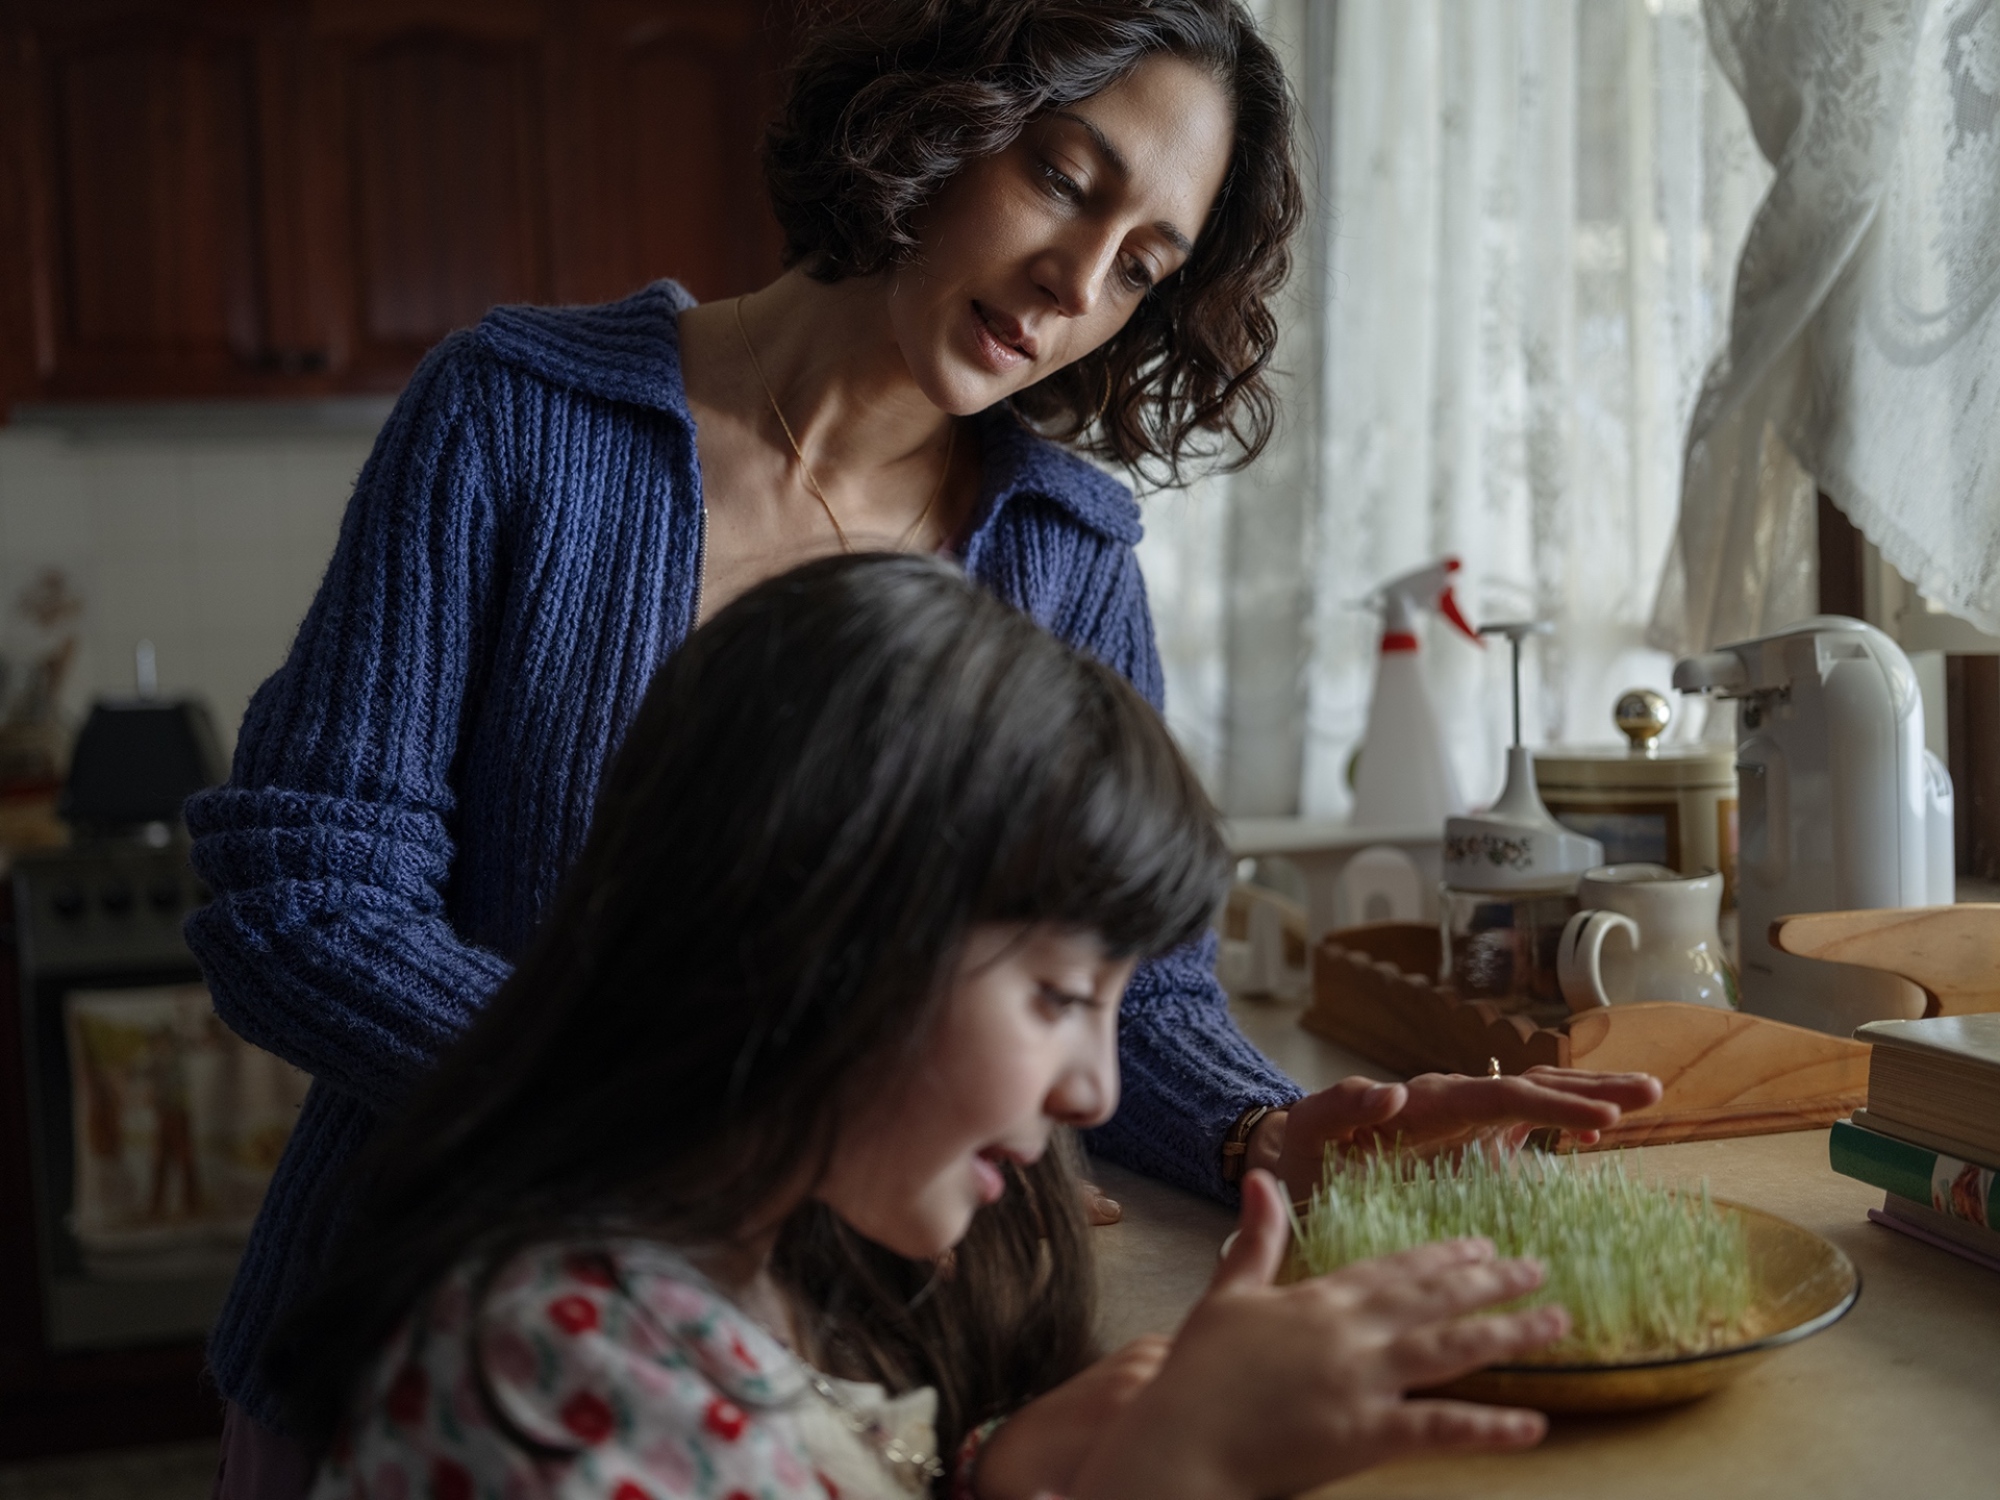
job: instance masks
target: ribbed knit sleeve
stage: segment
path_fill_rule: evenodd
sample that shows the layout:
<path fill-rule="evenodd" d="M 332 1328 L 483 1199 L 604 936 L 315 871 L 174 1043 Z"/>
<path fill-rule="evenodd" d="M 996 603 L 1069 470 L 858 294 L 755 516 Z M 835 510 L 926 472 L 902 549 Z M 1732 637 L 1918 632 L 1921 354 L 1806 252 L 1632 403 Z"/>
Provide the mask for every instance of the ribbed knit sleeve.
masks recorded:
<path fill-rule="evenodd" d="M 186 938 L 205 971 L 219 1016 L 236 1032 L 378 1110 L 397 1103 L 510 972 L 500 955 L 461 939 L 446 913 L 455 851 L 453 766 L 496 567 L 502 452 L 482 424 L 481 361 L 464 338 L 442 344 L 415 375 L 362 471 L 325 578 L 283 666 L 254 696 L 241 729 L 230 782 L 187 803 L 193 864 L 214 898 L 188 920 Z"/>
<path fill-rule="evenodd" d="M 1128 987 L 1121 1010 L 1120 1057 L 1123 1091 L 1120 1107 L 1110 1122 L 1088 1135 L 1089 1149 L 1130 1168 L 1227 1202 L 1236 1191 L 1222 1179 L 1220 1147 L 1230 1125 L 1250 1106 L 1290 1104 L 1302 1091 L 1244 1037 L 1229 1014 L 1227 996 L 1214 976 L 1215 936 L 1211 935 L 1139 967 Z M 1071 578 L 1062 611 L 1053 622 L 1057 634 L 1092 653 L 1127 677 L 1156 708 L 1164 711 L 1164 681 L 1143 580 L 1132 548 L 1106 543 Z"/>

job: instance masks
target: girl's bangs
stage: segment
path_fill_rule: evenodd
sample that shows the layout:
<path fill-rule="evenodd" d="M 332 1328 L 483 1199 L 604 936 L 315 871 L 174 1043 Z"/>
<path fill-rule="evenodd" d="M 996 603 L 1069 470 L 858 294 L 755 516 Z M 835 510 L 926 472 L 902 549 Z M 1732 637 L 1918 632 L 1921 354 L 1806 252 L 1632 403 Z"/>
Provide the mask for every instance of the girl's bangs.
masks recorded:
<path fill-rule="evenodd" d="M 1119 956 L 1152 957 L 1198 938 L 1213 919 L 1227 888 L 1231 865 L 1211 802 L 1152 711 L 1122 680 L 1100 680 L 1086 696 L 1063 753 L 1050 759 L 1006 807 L 997 856 L 977 900 L 976 919 L 1044 922 L 1092 930 Z"/>

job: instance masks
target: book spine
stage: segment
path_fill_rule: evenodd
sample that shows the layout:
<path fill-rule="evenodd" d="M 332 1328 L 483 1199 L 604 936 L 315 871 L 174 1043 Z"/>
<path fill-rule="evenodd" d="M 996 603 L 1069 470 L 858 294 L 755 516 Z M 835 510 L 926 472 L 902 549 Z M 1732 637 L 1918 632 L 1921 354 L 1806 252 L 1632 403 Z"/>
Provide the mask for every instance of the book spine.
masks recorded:
<path fill-rule="evenodd" d="M 1973 1247 L 1946 1237 L 1896 1214 L 1871 1208 L 1866 1212 L 1870 1221 L 2000 1273 L 2000 1260 Z"/>
<path fill-rule="evenodd" d="M 1992 1219 L 2000 1207 L 2000 1193 L 1991 1193 L 1992 1171 L 1855 1125 L 1847 1120 L 1834 1123 L 1829 1136 L 1829 1161 L 1834 1171 L 1982 1227 L 2000 1228 Z"/>

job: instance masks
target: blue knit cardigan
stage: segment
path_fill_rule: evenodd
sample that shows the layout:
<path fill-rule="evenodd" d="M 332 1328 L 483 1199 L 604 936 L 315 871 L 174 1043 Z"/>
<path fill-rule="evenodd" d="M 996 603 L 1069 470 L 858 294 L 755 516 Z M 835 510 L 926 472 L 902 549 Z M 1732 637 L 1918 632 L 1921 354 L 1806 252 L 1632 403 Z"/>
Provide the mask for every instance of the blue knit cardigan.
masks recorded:
<path fill-rule="evenodd" d="M 343 1167 L 499 987 L 584 839 L 600 774 L 654 674 L 695 621 L 704 523 L 694 430 L 680 375 L 676 317 L 692 299 L 665 281 L 619 303 L 586 309 L 502 308 L 438 346 L 411 380 L 361 473 L 327 573 L 285 663 L 250 702 L 228 784 L 188 802 L 194 865 L 214 896 L 186 925 L 221 1018 L 237 1033 L 314 1077 L 208 1349 L 218 1388 L 271 1426 L 281 1418 L 257 1357 L 275 1317 L 310 1285 L 344 1189 Z M 1054 632 L 1122 672 L 1158 707 L 1163 683 L 1134 546 L 1142 531 L 1128 490 L 995 410 L 982 417 L 983 486 L 961 561 L 972 576 Z M 1124 1101 L 1090 1148 L 1147 1173 L 1220 1197 L 1219 1140 L 1247 1106 L 1287 1102 L 1299 1092 L 1236 1031 L 1212 973 L 1212 945 L 1198 945 L 1142 967 L 1125 996 L 1120 1048 Z"/>

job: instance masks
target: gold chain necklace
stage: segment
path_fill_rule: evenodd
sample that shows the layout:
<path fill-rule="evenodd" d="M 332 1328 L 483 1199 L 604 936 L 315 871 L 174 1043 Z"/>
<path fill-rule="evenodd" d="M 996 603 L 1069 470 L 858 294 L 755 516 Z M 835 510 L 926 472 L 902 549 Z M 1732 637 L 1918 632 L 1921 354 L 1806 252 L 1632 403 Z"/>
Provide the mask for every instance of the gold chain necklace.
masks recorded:
<path fill-rule="evenodd" d="M 852 553 L 853 548 L 834 510 L 806 460 L 762 367 L 745 327 L 741 309 L 743 299 L 740 295 L 732 302 L 736 322 L 745 350 L 764 390 L 770 407 L 794 454 L 805 486 L 822 507 L 839 541 L 843 553 Z M 944 462 L 938 480 L 925 505 L 915 520 L 896 541 L 896 550 L 903 550 L 932 514 L 950 471 L 955 444 L 956 422 L 949 425 Z"/>

